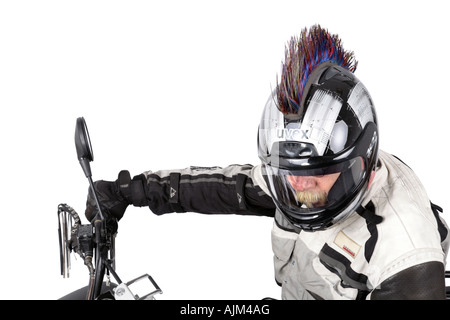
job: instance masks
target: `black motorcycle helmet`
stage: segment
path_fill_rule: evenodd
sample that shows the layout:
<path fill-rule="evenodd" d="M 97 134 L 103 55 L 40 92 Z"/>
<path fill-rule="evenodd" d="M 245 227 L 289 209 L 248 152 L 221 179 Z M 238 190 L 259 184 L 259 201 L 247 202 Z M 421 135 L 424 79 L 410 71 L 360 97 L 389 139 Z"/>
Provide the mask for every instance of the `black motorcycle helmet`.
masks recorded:
<path fill-rule="evenodd" d="M 263 165 L 262 172 L 277 208 L 290 223 L 295 230 L 304 230 L 313 231 L 327 228 L 344 218 L 359 206 L 368 187 L 369 179 L 377 161 L 378 145 L 378 134 L 376 114 L 372 100 L 366 88 L 353 74 L 357 64 L 353 59 L 353 53 L 344 52 L 338 37 L 330 34 L 319 26 L 313 26 L 309 31 L 303 30 L 300 39 L 292 38 L 287 51 L 280 82 L 267 101 L 259 127 L 258 138 L 258 153 Z M 328 187 L 318 190 L 322 181 L 328 181 Z"/>

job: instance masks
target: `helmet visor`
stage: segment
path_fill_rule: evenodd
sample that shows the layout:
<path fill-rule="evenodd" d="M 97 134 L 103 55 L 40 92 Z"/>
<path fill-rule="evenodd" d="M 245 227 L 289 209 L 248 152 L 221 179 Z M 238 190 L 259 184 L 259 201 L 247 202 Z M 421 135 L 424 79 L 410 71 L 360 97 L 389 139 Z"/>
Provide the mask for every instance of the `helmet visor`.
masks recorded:
<path fill-rule="evenodd" d="M 267 177 L 272 194 L 277 204 L 292 213 L 298 213 L 303 215 L 313 214 L 325 209 L 329 209 L 340 206 L 350 198 L 364 180 L 365 172 L 363 158 L 359 157 L 354 158 L 327 166 L 312 168 L 304 168 L 296 170 L 291 170 L 281 169 L 267 165 L 265 166 Z"/>

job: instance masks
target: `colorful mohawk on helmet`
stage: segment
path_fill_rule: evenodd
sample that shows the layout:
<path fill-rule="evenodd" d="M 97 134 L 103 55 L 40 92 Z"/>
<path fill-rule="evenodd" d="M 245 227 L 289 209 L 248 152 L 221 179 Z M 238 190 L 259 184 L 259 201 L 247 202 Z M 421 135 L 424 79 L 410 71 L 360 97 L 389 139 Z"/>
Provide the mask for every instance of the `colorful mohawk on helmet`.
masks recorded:
<path fill-rule="evenodd" d="M 285 49 L 285 60 L 282 66 L 281 81 L 277 84 L 275 101 L 279 110 L 285 114 L 296 114 L 301 112 L 300 107 L 303 96 L 303 92 L 308 79 L 317 66 L 326 61 L 330 61 L 352 72 L 356 71 L 357 63 L 355 60 L 353 52 L 345 52 L 342 46 L 340 38 L 336 35 L 330 35 L 327 30 L 321 28 L 320 25 L 313 25 L 308 32 L 306 28 L 302 30 L 299 38 L 293 36 Z"/>

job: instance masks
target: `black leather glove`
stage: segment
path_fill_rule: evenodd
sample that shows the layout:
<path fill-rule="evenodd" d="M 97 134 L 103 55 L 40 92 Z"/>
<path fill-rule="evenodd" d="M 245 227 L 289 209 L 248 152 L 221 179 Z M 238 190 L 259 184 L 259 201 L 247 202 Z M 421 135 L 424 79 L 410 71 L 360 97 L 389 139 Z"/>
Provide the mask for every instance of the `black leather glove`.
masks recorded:
<path fill-rule="evenodd" d="M 125 170 L 120 172 L 116 181 L 107 181 L 101 180 L 94 182 L 94 185 L 103 214 L 120 220 L 123 216 L 129 204 L 132 204 L 136 206 L 143 206 L 147 205 L 147 202 L 145 194 L 145 185 L 146 183 L 145 176 L 142 174 L 135 177 L 131 181 L 130 173 Z M 86 205 L 85 216 L 91 223 L 98 214 L 96 202 L 90 187 L 89 190 Z"/>

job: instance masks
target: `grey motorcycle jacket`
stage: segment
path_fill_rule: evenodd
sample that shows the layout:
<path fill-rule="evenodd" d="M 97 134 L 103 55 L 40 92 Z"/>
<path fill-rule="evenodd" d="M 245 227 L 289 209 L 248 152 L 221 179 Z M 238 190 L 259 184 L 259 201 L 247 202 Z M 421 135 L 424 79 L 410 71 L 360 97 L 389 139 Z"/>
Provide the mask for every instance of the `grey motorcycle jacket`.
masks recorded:
<path fill-rule="evenodd" d="M 274 205 L 261 172 L 261 165 L 232 165 L 224 168 L 216 167 L 192 167 L 180 170 L 172 170 L 143 173 L 147 182 L 146 195 L 148 205 L 155 214 L 163 214 L 173 212 L 195 212 L 207 214 L 225 214 L 256 215 L 274 217 L 274 222 L 271 236 L 274 261 L 275 280 L 282 287 L 282 299 L 445 299 L 445 267 L 448 244 L 447 238 L 448 230 L 444 220 L 439 215 L 438 207 L 431 203 L 421 183 L 410 168 L 392 155 L 380 151 L 375 178 L 367 192 L 361 206 L 344 220 L 324 230 L 312 232 L 294 232 L 287 221 Z"/>

